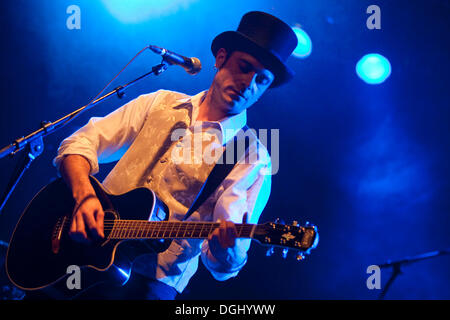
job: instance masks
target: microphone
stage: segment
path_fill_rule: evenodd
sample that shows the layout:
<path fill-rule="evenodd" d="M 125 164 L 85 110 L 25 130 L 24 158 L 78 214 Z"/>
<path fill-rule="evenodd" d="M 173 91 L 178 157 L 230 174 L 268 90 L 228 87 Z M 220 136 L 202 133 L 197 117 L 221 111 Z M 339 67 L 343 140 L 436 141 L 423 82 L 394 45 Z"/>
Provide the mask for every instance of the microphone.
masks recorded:
<path fill-rule="evenodd" d="M 187 73 L 194 75 L 200 72 L 201 68 L 201 63 L 199 59 L 194 57 L 190 58 L 186 57 L 157 46 L 151 45 L 150 44 L 149 49 L 156 53 L 162 56 L 164 61 L 168 62 L 171 65 L 178 65 L 184 68 Z"/>

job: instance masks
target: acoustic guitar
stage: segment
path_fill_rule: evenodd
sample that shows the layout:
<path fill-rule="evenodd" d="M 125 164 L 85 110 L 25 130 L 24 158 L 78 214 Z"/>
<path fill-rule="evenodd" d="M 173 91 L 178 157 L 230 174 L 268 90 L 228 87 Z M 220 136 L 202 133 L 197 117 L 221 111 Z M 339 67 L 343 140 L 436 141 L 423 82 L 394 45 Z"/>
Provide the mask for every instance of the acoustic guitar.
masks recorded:
<path fill-rule="evenodd" d="M 65 290 L 64 296 L 70 298 L 99 283 L 115 279 L 119 285 L 125 283 L 132 267 L 133 261 L 139 255 L 151 252 L 157 253 L 166 249 L 172 239 L 207 239 L 209 234 L 220 224 L 212 222 L 168 221 L 168 207 L 148 188 L 138 188 L 120 195 L 113 195 L 107 192 L 97 179 L 89 177 L 104 210 L 104 238 L 100 241 L 87 245 L 72 240 L 68 234 L 73 210 L 75 205 L 70 189 L 61 178 L 53 181 L 38 192 L 25 209 L 18 222 L 10 240 L 5 262 L 7 274 L 11 282 L 19 288 L 25 290 L 34 290 L 45 289 L 51 296 L 52 290 L 58 291 L 54 296 L 59 297 L 60 291 Z M 318 245 L 318 232 L 316 226 L 308 224 L 301 226 L 295 223 L 291 225 L 269 222 L 264 224 L 235 224 L 239 238 L 250 238 L 261 244 L 270 246 L 268 253 L 273 252 L 273 247 L 282 247 L 284 257 L 291 248 L 297 252 L 297 257 L 300 261 Z M 79 266 L 82 271 L 82 290 L 66 290 L 66 283 L 61 279 L 68 278 L 68 269 Z"/>

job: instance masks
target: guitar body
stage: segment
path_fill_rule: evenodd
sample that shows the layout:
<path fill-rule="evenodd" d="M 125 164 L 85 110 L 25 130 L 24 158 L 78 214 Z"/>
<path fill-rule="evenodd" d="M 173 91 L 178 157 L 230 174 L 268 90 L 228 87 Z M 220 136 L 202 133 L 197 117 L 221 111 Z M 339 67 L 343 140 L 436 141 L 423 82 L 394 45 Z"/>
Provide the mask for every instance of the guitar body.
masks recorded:
<path fill-rule="evenodd" d="M 120 275 L 125 270 L 129 274 L 133 260 L 139 254 L 158 252 L 167 248 L 167 243 L 153 240 L 131 241 L 108 239 L 108 232 L 105 227 L 105 240 L 88 245 L 79 243 L 70 239 L 67 233 L 70 225 L 70 221 L 75 204 L 70 190 L 62 179 L 57 179 L 42 189 L 31 201 L 23 213 L 14 231 L 10 241 L 6 259 L 6 269 L 9 279 L 18 287 L 25 290 L 47 289 L 51 292 L 50 286 L 58 282 L 62 284 L 63 289 L 67 287 L 65 281 L 58 281 L 71 275 L 70 266 L 77 266 L 82 268 L 82 290 L 91 287 L 93 283 L 111 279 L 110 274 L 99 271 L 112 270 Z M 139 188 L 121 195 L 110 195 L 95 178 L 91 177 L 91 181 L 105 212 L 105 219 L 154 220 L 166 216 L 167 208 L 162 202 L 158 200 L 153 192 L 145 188 Z M 125 251 L 123 247 L 128 247 Z"/>

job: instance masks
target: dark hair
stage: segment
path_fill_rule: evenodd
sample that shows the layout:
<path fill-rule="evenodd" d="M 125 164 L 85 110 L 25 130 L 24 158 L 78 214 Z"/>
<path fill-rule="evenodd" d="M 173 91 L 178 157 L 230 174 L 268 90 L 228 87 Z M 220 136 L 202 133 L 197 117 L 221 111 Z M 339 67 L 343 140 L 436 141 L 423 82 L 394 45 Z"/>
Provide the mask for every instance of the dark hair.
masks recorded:
<path fill-rule="evenodd" d="M 225 51 L 226 49 L 227 55 L 224 62 L 223 61 L 222 67 L 226 64 L 229 59 L 234 51 L 236 51 L 236 49 L 234 48 L 229 47 L 229 48 L 224 47 Z"/>

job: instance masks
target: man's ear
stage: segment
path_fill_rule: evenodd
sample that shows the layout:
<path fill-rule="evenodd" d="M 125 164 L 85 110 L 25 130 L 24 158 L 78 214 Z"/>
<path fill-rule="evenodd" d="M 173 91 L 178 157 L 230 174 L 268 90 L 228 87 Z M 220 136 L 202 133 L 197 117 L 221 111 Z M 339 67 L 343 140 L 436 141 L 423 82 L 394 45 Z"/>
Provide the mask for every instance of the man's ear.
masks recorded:
<path fill-rule="evenodd" d="M 217 53 L 216 55 L 216 59 L 215 66 L 218 70 L 219 69 L 223 66 L 227 59 L 228 53 L 226 49 L 224 48 L 220 48 Z"/>

